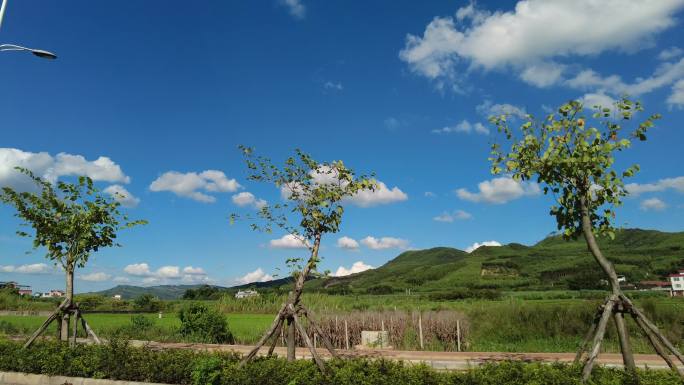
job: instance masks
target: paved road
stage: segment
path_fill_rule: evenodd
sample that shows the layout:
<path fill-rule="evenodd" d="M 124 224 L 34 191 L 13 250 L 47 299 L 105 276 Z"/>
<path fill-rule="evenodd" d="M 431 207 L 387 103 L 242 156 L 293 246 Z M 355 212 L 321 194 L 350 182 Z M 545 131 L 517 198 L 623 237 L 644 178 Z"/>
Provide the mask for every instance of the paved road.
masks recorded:
<path fill-rule="evenodd" d="M 511 353 L 489 352 L 440 352 L 418 351 L 382 350 L 338 350 L 339 354 L 346 357 L 382 358 L 417 363 L 424 363 L 437 369 L 462 370 L 488 362 L 494 362 L 508 360 L 517 360 L 529 362 L 572 362 L 574 358 L 574 353 Z M 131 341 L 136 346 L 147 346 L 153 349 L 189 349 L 207 351 L 232 351 L 245 354 L 251 350 L 253 346 L 241 345 L 223 345 L 180 343 L 164 343 L 141 341 Z M 669 369 L 665 361 L 655 354 L 636 354 L 635 358 L 637 365 L 654 369 Z M 623 362 L 620 354 L 610 353 L 601 354 L 598 361 L 601 365 L 621 367 Z M 311 358 L 311 353 L 307 348 L 296 348 L 296 358 Z M 277 356 L 286 356 L 286 348 L 278 346 L 274 351 Z M 325 358 L 331 358 L 327 350 L 318 348 L 318 353 Z M 261 348 L 260 354 L 265 355 L 269 347 Z M 673 355 L 673 361 L 677 361 Z"/>

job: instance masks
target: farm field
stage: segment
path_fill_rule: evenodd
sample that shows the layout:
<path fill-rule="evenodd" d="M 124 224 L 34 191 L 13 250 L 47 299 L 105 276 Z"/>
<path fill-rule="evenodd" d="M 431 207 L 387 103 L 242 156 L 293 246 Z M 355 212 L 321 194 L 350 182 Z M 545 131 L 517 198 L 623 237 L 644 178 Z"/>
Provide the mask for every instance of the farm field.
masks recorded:
<path fill-rule="evenodd" d="M 527 300 L 510 297 L 504 300 L 421 301 L 417 295 L 409 297 L 397 295 L 375 296 L 332 296 L 313 294 L 305 298 L 317 314 L 321 324 L 333 337 L 333 343 L 338 347 L 345 346 L 343 323 L 348 321 L 351 345 L 359 344 L 360 330 L 379 330 L 384 327 L 389 331 L 392 344 L 397 349 L 420 350 L 417 330 L 418 314 L 421 313 L 425 337 L 424 350 L 456 351 L 456 321 L 460 321 L 462 350 L 490 352 L 570 352 L 575 351 L 600 300 L 572 299 L 541 299 Z M 176 312 L 169 310 L 159 320 L 157 313 L 137 314 L 150 322 L 146 330 L 139 330 L 133 323 L 131 314 L 87 313 L 87 319 L 98 335 L 109 336 L 117 332 L 128 338 L 166 342 L 185 341 L 178 333 L 180 322 Z M 221 309 L 226 316 L 229 328 L 238 344 L 252 344 L 257 341 L 273 319 L 278 299 L 262 297 L 229 304 L 225 301 L 206 301 L 202 303 Z M 684 339 L 684 301 L 677 298 L 646 298 L 636 301 L 667 332 L 672 341 L 681 346 Z M 41 316 L 0 316 L 0 334 L 29 334 L 41 324 L 45 318 Z M 646 340 L 633 328 L 632 340 L 635 351 L 639 353 L 652 353 Z M 618 352 L 618 347 L 612 324 L 608 327 L 608 337 L 604 346 L 605 351 Z M 336 305 L 344 304 L 363 304 L 360 310 Z M 520 293 L 521 297 L 534 297 L 541 293 Z M 238 304 L 242 311 L 235 311 Z"/>

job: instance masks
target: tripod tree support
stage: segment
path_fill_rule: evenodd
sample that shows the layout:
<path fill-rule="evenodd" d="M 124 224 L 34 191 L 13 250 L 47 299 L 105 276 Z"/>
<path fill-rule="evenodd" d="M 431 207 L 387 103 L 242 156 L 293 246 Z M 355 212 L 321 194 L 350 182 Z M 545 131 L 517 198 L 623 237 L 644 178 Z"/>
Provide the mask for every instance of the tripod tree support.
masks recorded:
<path fill-rule="evenodd" d="M 672 354 L 684 365 L 684 357 L 643 313 L 622 292 L 614 265 L 602 254 L 597 237 L 613 239 L 617 236 L 613 223 L 616 209 L 628 193 L 623 181 L 638 172 L 640 166 L 634 165 L 620 171 L 614 170 L 615 154 L 631 147 L 633 140 L 645 141 L 647 132 L 661 116 L 657 114 L 649 116 L 626 133 L 623 124 L 631 124 L 636 112 L 643 111 L 642 104 L 623 98 L 610 106 L 592 106 L 593 113 L 590 119 L 584 116 L 584 107 L 579 101 L 571 101 L 559 107 L 557 111 L 538 121 L 531 115 L 525 116 L 519 130 L 510 129 L 507 115 L 489 117 L 491 121 L 511 145 L 508 150 L 503 150 L 498 142 L 493 144 L 490 158 L 492 174 L 503 174 L 517 183 L 535 182 L 543 186 L 543 192 L 554 196 L 557 203 L 551 207 L 550 214 L 556 218 L 558 228 L 565 239 L 584 238 L 589 252 L 606 276 L 611 293 L 597 312 L 588 332 L 578 350 L 575 361 L 584 365 L 582 375 L 583 381 L 587 381 L 598 356 L 608 323 L 611 318 L 615 324 L 625 371 L 635 373 L 636 367 L 625 320 L 625 314 L 630 315 L 649 340 L 654 349 L 674 371 L 684 376 L 667 354 Z M 592 346 L 586 358 L 582 360 L 590 341 Z"/>
<path fill-rule="evenodd" d="M 23 221 L 23 225 L 33 229 L 33 234 L 18 230 L 17 235 L 33 238 L 33 249 L 43 248 L 47 250 L 46 258 L 63 268 L 66 274 L 66 298 L 41 326 L 31 336 L 23 346 L 27 348 L 55 321 L 59 322 L 59 339 L 75 346 L 79 320 L 87 336 L 92 337 L 97 344 L 101 342 L 85 319 L 78 305 L 74 300 L 74 275 L 76 268 L 85 267 L 91 254 L 105 247 L 120 246 L 115 240 L 117 231 L 146 223 L 141 220 L 131 221 L 119 211 L 120 201 L 128 197 L 119 193 L 112 196 L 103 195 L 95 187 L 92 179 L 87 176 L 79 176 L 77 183 L 67 183 L 62 181 L 52 182 L 37 176 L 27 169 L 16 167 L 16 172 L 33 181 L 39 192 L 17 191 L 5 186 L 0 194 L 0 202 L 13 206 L 16 210 L 15 216 Z"/>
<path fill-rule="evenodd" d="M 282 167 L 274 165 L 270 159 L 255 155 L 252 148 L 240 146 L 250 173 L 248 180 L 268 183 L 278 188 L 287 199 L 282 203 L 271 205 L 264 203 L 255 215 L 230 214 L 231 224 L 240 219 L 250 219 L 252 229 L 270 233 L 276 227 L 287 232 L 286 236 L 301 244 L 301 248 L 309 250 L 308 258 L 296 257 L 286 259 L 286 263 L 293 270 L 294 286 L 269 328 L 256 345 L 243 359 L 239 365 L 243 365 L 255 357 L 260 349 L 271 339 L 268 355 L 272 355 L 282 329 L 287 326 L 287 360 L 295 360 L 295 334 L 298 332 L 321 371 L 325 371 L 324 363 L 308 335 L 302 320 L 306 319 L 308 326 L 312 327 L 316 334 L 321 336 L 324 345 L 333 357 L 338 357 L 327 333 L 323 332 L 310 312 L 302 304 L 302 295 L 305 283 L 308 278 L 319 275 L 317 266 L 321 258 L 319 254 L 322 237 L 326 234 L 339 232 L 344 212 L 343 202 L 363 191 L 374 191 L 377 185 L 375 180 L 367 176 L 358 176 L 341 161 L 319 162 L 300 150 L 296 150 L 294 156 L 288 158 Z"/>

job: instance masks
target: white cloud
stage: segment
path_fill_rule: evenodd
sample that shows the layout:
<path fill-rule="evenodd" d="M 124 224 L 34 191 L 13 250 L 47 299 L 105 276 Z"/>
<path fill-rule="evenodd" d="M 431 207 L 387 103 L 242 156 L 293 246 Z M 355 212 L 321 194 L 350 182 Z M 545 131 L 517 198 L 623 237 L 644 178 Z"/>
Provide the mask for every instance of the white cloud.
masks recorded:
<path fill-rule="evenodd" d="M 471 214 L 462 210 L 457 210 L 451 213 L 445 211 L 441 214 L 433 218 L 433 220 L 441 222 L 448 222 L 450 223 L 456 220 L 465 220 L 473 218 Z"/>
<path fill-rule="evenodd" d="M 306 241 L 301 239 L 296 236 L 292 234 L 287 234 L 282 237 L 278 239 L 274 239 L 269 241 L 270 248 L 293 249 L 303 249 L 308 248 Z"/>
<path fill-rule="evenodd" d="M 34 153 L 12 148 L 0 148 L 0 187 L 10 187 L 22 191 L 31 191 L 35 189 L 34 183 L 27 177 L 17 171 L 14 167 L 21 167 L 31 170 L 34 174 L 54 183 L 60 176 L 86 175 L 95 181 L 130 183 L 130 178 L 123 173 L 120 166 L 114 163 L 110 158 L 101 156 L 94 161 L 87 161 L 83 156 L 60 153 L 54 157 L 46 152 Z"/>
<path fill-rule="evenodd" d="M 329 90 L 338 91 L 342 91 L 344 87 L 343 86 L 340 82 L 336 82 L 328 81 L 323 84 L 324 89 Z"/>
<path fill-rule="evenodd" d="M 645 184 L 631 183 L 625 185 L 626 191 L 632 196 L 637 196 L 643 193 L 664 191 L 670 189 L 672 189 L 680 193 L 684 193 L 684 175 L 679 177 L 661 179 L 654 183 Z"/>
<path fill-rule="evenodd" d="M 657 67 L 653 74 L 646 78 L 637 78 L 634 82 L 630 83 L 623 81 L 621 77 L 617 75 L 612 75 L 605 77 L 590 69 L 584 70 L 580 72 L 574 77 L 565 81 L 566 85 L 572 88 L 583 90 L 591 90 L 618 95 L 626 94 L 632 96 L 637 96 L 651 92 L 657 89 L 671 84 L 684 77 L 684 57 L 677 62 L 673 63 L 663 63 Z"/>
<path fill-rule="evenodd" d="M 506 103 L 494 103 L 489 100 L 486 100 L 477 106 L 476 105 L 476 110 L 478 113 L 486 118 L 493 116 L 507 115 L 512 116 L 518 118 L 525 118 L 527 115 L 525 108 Z"/>
<path fill-rule="evenodd" d="M 181 173 L 174 171 L 170 171 L 163 174 L 150 184 L 150 190 L 154 192 L 165 191 L 169 191 L 179 196 L 189 198 L 200 202 L 211 203 L 215 202 L 216 198 L 201 191 L 210 192 L 235 192 L 242 186 L 234 179 L 228 179 L 223 172 L 215 170 L 207 170 L 200 173 L 191 172 L 185 173 Z"/>
<path fill-rule="evenodd" d="M 643 200 L 640 205 L 640 209 L 644 211 L 661 211 L 668 207 L 667 206 L 666 203 L 661 200 L 657 198 L 651 198 L 649 199 Z"/>
<path fill-rule="evenodd" d="M 45 274 L 50 273 L 50 269 L 48 265 L 44 263 L 37 263 L 35 264 L 26 264 L 17 266 L 9 265 L 0 265 L 0 272 L 8 273 L 29 274 Z"/>
<path fill-rule="evenodd" d="M 135 276 L 151 276 L 153 272 L 151 272 L 148 264 L 146 263 L 140 263 L 138 264 L 131 264 L 126 266 L 123 270 L 128 274 Z"/>
<path fill-rule="evenodd" d="M 365 237 L 360 242 L 367 247 L 374 250 L 390 249 L 393 248 L 404 249 L 408 248 L 409 244 L 408 240 L 398 238 L 390 237 L 385 237 L 377 238 L 370 236 Z"/>
<path fill-rule="evenodd" d="M 130 178 L 124 174 L 119 165 L 113 162 L 110 158 L 101 156 L 94 161 L 87 161 L 82 155 L 73 155 L 64 153 L 60 153 L 55 157 L 54 171 L 57 176 L 76 175 L 76 176 L 85 175 L 96 181 L 100 181 L 130 183 Z"/>
<path fill-rule="evenodd" d="M 79 277 L 81 280 L 93 282 L 101 282 L 109 280 L 111 277 L 111 275 L 102 272 L 98 272 L 96 273 L 86 274 Z"/>
<path fill-rule="evenodd" d="M 299 0 L 281 0 L 281 3 L 288 8 L 289 11 L 292 16 L 297 19 L 303 19 L 306 15 L 306 8 L 304 4 Z"/>
<path fill-rule="evenodd" d="M 611 97 L 604 93 L 600 92 L 598 93 L 588 93 L 582 96 L 579 100 L 584 106 L 586 108 L 592 109 L 596 106 L 600 106 L 602 108 L 610 108 L 612 109 L 616 101 Z"/>
<path fill-rule="evenodd" d="M 436 197 L 436 194 L 432 192 L 428 191 L 427 190 L 424 194 L 424 196 L 428 198 L 432 198 Z"/>
<path fill-rule="evenodd" d="M 541 191 L 538 185 L 532 182 L 520 182 L 516 181 L 510 177 L 500 177 L 487 181 L 483 181 L 478 184 L 478 192 L 474 193 L 462 188 L 456 190 L 457 196 L 461 199 L 473 202 L 483 202 L 495 204 L 502 204 L 526 196 L 530 196 L 539 195 Z"/>
<path fill-rule="evenodd" d="M 247 273 L 247 274 L 235 280 L 241 284 L 247 284 L 255 282 L 265 282 L 273 280 L 274 278 L 273 276 L 264 272 L 261 268 L 257 268 L 255 271 Z"/>
<path fill-rule="evenodd" d="M 527 66 L 520 74 L 520 78 L 527 83 L 531 84 L 540 88 L 545 88 L 555 84 L 561 81 L 565 66 L 554 62 L 542 62 Z"/>
<path fill-rule="evenodd" d="M 118 276 L 113 278 L 113 281 L 117 283 L 128 283 L 131 281 L 130 278 L 121 276 Z"/>
<path fill-rule="evenodd" d="M 498 246 L 502 246 L 501 243 L 491 240 L 493 241 L 485 241 L 481 243 L 476 242 L 469 246 L 465 249 L 465 252 L 470 253 L 471 253 L 478 248 L 484 246 L 488 246 L 493 247 Z"/>
<path fill-rule="evenodd" d="M 199 267 L 188 266 L 183 269 L 183 274 L 190 275 L 206 275 L 206 274 L 205 270 Z"/>
<path fill-rule="evenodd" d="M 241 192 L 232 196 L 232 202 L 238 206 L 243 207 L 247 206 L 251 206 L 257 209 L 259 209 L 267 205 L 267 201 L 261 199 L 257 199 L 252 193 L 248 192 Z"/>
<path fill-rule="evenodd" d="M 684 53 L 684 51 L 678 47 L 671 47 L 663 50 L 659 53 L 658 58 L 660 60 L 667 61 L 676 58 L 680 56 Z"/>
<path fill-rule="evenodd" d="M 337 247 L 352 250 L 358 250 L 359 246 L 359 244 L 355 239 L 345 236 L 343 236 L 337 240 Z"/>
<path fill-rule="evenodd" d="M 383 122 L 384 126 L 389 129 L 395 129 L 401 126 L 402 122 L 396 118 L 392 117 L 387 117 Z"/>
<path fill-rule="evenodd" d="M 514 10 L 506 12 L 499 11 L 491 13 L 476 9 L 471 5 L 458 10 L 455 17 L 436 17 L 427 26 L 422 36 L 408 35 L 405 48 L 400 52 L 400 58 L 406 62 L 414 72 L 432 79 L 453 81 L 476 68 L 487 70 L 512 68 L 526 74 L 523 79 L 537 85 L 547 85 L 559 80 L 558 68 L 549 67 L 555 58 L 595 55 L 610 50 L 633 51 L 638 48 L 647 46 L 654 35 L 676 24 L 674 14 L 684 6 L 683 0 L 667 0 L 646 2 L 641 0 L 609 0 L 605 1 L 583 0 L 568 1 L 562 0 L 524 0 L 517 3 Z"/>
<path fill-rule="evenodd" d="M 140 203 L 140 199 L 131 194 L 127 189 L 120 185 L 116 184 L 107 187 L 102 191 L 113 197 L 117 201 L 124 207 L 131 208 L 135 207 Z"/>
<path fill-rule="evenodd" d="M 375 191 L 365 190 L 359 191 L 346 200 L 359 207 L 368 207 L 404 201 L 408 199 L 408 195 L 402 191 L 396 186 L 391 189 L 388 188 L 385 183 L 378 181 Z"/>
<path fill-rule="evenodd" d="M 332 276 L 338 277 L 345 276 L 362 272 L 374 268 L 373 266 L 366 264 L 362 261 L 356 261 L 350 268 L 346 268 L 343 266 L 339 266 L 337 270 Z"/>
<path fill-rule="evenodd" d="M 489 134 L 489 129 L 479 122 L 472 124 L 468 121 L 464 119 L 459 123 L 454 126 L 447 126 L 440 129 L 436 129 L 432 130 L 432 133 L 440 134 L 457 133 L 468 133 L 474 132 L 485 135 Z"/>
<path fill-rule="evenodd" d="M 680 108 L 684 107 L 684 78 L 675 83 L 672 88 L 672 92 L 667 100 L 667 104 L 671 106 L 677 106 Z"/>
<path fill-rule="evenodd" d="M 200 267 L 187 266 L 182 269 L 178 266 L 169 265 L 160 267 L 156 271 L 152 271 L 147 263 L 130 264 L 124 268 L 124 272 L 132 276 L 143 277 L 142 283 L 146 285 L 159 284 L 182 281 L 182 283 L 187 284 L 210 283 L 215 281 L 209 277 L 204 269 Z M 131 282 L 127 277 L 116 277 L 114 282 Z"/>
<path fill-rule="evenodd" d="M 180 278 L 180 268 L 177 266 L 165 266 L 161 267 L 156 271 L 155 276 L 159 278 L 168 278 L 173 279 Z"/>

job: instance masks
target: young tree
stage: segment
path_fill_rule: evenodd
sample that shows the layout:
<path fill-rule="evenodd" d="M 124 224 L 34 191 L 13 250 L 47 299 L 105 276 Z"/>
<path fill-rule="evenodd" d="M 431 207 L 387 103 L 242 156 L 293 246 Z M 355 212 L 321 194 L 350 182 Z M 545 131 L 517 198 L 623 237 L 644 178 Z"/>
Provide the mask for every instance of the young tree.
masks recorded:
<path fill-rule="evenodd" d="M 37 337 L 54 321 L 59 319 L 61 323 L 59 330 L 60 338 L 65 341 L 69 339 L 70 318 L 73 318 L 71 345 L 75 344 L 79 319 L 84 329 L 99 343 L 99 340 L 85 320 L 81 311 L 74 301 L 74 273 L 76 268 L 81 268 L 86 265 L 91 254 L 104 247 L 119 246 L 115 241 L 116 235 L 119 230 L 146 223 L 145 221 L 131 221 L 119 211 L 120 203 L 113 198 L 104 196 L 94 187 L 91 178 L 81 176 L 75 184 L 59 181 L 55 185 L 35 175 L 27 169 L 16 168 L 35 182 L 40 193 L 26 192 L 18 192 L 9 187 L 3 187 L 0 201 L 12 206 L 16 209 L 16 216 L 24 222 L 24 226 L 32 228 L 33 234 L 23 231 L 17 231 L 18 236 L 33 237 L 33 248 L 46 248 L 46 257 L 62 268 L 66 274 L 66 297 L 59 307 L 27 341 L 25 347 L 30 346 Z"/>
<path fill-rule="evenodd" d="M 254 155 L 251 148 L 240 146 L 250 171 L 249 180 L 274 184 L 286 198 L 285 202 L 261 207 L 253 221 L 252 228 L 260 231 L 271 232 L 274 226 L 283 229 L 301 242 L 308 250 L 310 254 L 306 262 L 294 274 L 295 279 L 294 288 L 276 316 L 271 326 L 255 347 L 243 360 L 243 364 L 253 358 L 265 343 L 272 338 L 269 356 L 273 351 L 281 329 L 287 322 L 287 358 L 293 361 L 295 354 L 295 327 L 309 348 L 313 357 L 320 369 L 324 371 L 324 365 L 309 338 L 300 320 L 302 316 L 308 318 L 308 323 L 322 339 L 324 344 L 333 356 L 337 356 L 328 336 L 320 329 L 309 310 L 302 305 L 301 296 L 306 279 L 316 272 L 318 262 L 321 239 L 325 234 L 338 232 L 341 224 L 344 211 L 343 202 L 363 190 L 375 190 L 376 182 L 368 176 L 357 176 L 340 161 L 320 163 L 301 151 L 296 149 L 296 155 L 287 159 L 282 167 L 275 166 L 269 159 Z M 305 260 L 298 258 L 290 258 L 287 263 L 296 266 Z M 231 218 L 231 222 L 239 217 L 234 214 Z"/>
<path fill-rule="evenodd" d="M 542 122 L 528 115 L 518 131 L 510 128 L 506 116 L 496 116 L 489 119 L 512 144 L 508 151 L 503 151 L 498 143 L 492 144 L 492 174 L 508 174 L 518 181 L 533 180 L 542 185 L 545 194 L 553 194 L 558 202 L 549 211 L 556 219 L 558 228 L 567 240 L 583 236 L 587 244 L 589 251 L 608 279 L 611 293 L 599 310 L 589 331 L 576 356 L 577 363 L 582 358 L 589 342 L 593 341 L 591 350 L 584 361 L 583 378 L 586 382 L 596 361 L 608 322 L 612 315 L 615 324 L 626 370 L 634 372 L 635 366 L 624 318 L 625 313 L 630 315 L 644 332 L 654 348 L 674 371 L 678 370 L 664 349 L 670 350 L 684 364 L 684 358 L 651 321 L 647 319 L 644 315 L 621 290 L 614 266 L 602 253 L 596 237 L 605 236 L 614 239 L 615 231 L 613 224 L 615 208 L 620 206 L 627 193 L 622 179 L 633 176 L 640 168 L 636 164 L 620 172 L 615 170 L 615 154 L 631 147 L 632 139 L 646 141 L 646 133 L 661 116 L 652 115 L 626 133 L 622 123 L 632 121 L 636 113 L 643 111 L 641 104 L 625 98 L 620 100 L 611 108 L 594 107 L 592 126 L 584 115 L 584 106 L 576 100 L 562 105 L 557 112 L 549 115 Z"/>

